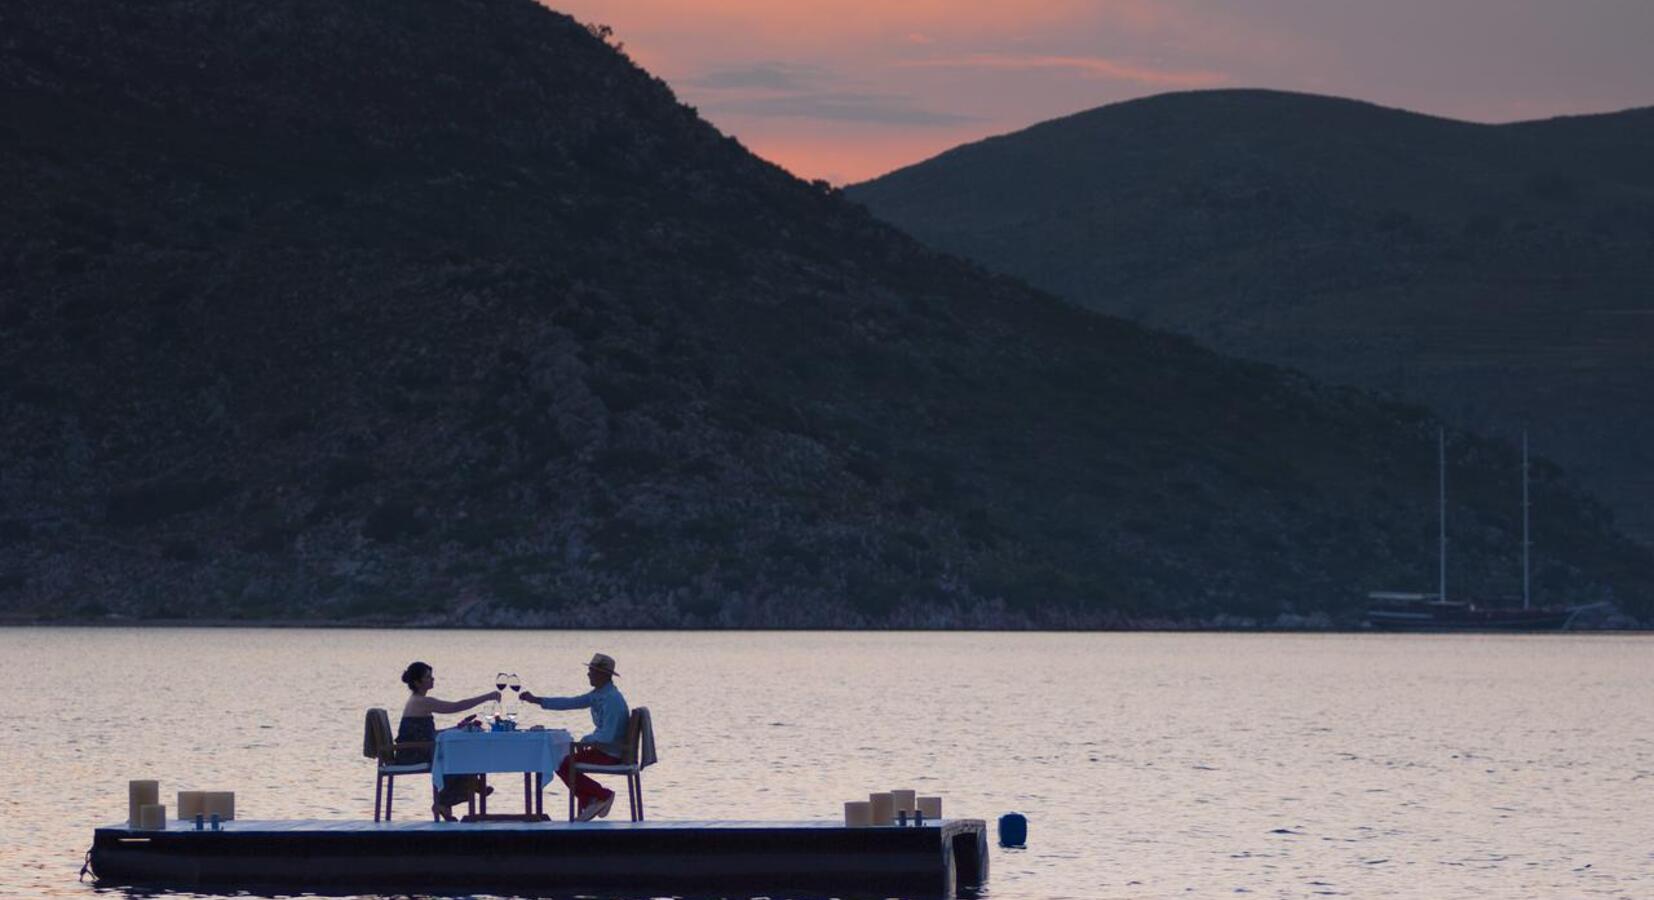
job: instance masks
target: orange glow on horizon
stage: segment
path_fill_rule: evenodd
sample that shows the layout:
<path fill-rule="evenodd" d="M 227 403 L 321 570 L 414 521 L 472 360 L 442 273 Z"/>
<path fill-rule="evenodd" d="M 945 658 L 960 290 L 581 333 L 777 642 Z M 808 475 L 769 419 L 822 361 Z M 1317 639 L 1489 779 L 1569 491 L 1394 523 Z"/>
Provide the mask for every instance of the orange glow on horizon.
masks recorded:
<path fill-rule="evenodd" d="M 922 161 L 961 144 L 976 140 L 981 136 L 969 132 L 889 135 L 868 138 L 849 135 L 780 133 L 752 138 L 736 135 L 750 151 L 804 180 L 824 179 L 838 186 L 864 181 L 909 164 Z M 906 160 L 893 168 L 891 160 Z"/>

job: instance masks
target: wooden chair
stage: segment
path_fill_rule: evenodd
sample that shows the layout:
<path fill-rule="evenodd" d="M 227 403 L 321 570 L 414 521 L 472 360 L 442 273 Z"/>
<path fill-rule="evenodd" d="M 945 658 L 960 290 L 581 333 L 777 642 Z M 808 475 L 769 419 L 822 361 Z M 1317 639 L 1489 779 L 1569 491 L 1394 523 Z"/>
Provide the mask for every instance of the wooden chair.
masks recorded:
<path fill-rule="evenodd" d="M 381 708 L 370 708 L 365 715 L 363 756 L 375 760 L 377 766 L 374 817 L 375 822 L 381 821 L 381 802 L 384 821 L 391 821 L 395 778 L 399 775 L 429 774 L 431 770 L 430 762 L 403 764 L 395 763 L 396 750 L 427 748 L 434 751 L 434 742 L 394 742 L 387 712 Z M 434 807 L 439 793 L 433 783 L 432 788 L 432 801 Z M 470 805 L 474 808 L 474 800 Z"/>
<path fill-rule="evenodd" d="M 579 775 L 617 774 L 626 776 L 631 822 L 643 821 L 644 813 L 640 771 L 657 762 L 651 716 L 646 706 L 632 709 L 629 719 L 622 760 L 614 764 L 576 762 L 571 765 L 570 782 L 576 781 Z M 575 796 L 571 786 L 569 793 L 569 821 L 576 819 Z"/>

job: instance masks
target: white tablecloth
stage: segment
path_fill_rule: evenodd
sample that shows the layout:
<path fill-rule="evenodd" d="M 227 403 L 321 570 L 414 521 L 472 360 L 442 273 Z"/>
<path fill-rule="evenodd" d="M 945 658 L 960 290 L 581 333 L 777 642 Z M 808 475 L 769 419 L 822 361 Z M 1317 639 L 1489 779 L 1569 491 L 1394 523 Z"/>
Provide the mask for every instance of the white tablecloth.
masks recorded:
<path fill-rule="evenodd" d="M 433 784 L 440 790 L 444 785 L 445 774 L 468 774 L 498 772 L 535 772 L 541 774 L 544 782 L 549 784 L 569 752 L 572 736 L 562 728 L 541 731 L 487 732 L 442 731 L 438 733 L 431 768 Z"/>

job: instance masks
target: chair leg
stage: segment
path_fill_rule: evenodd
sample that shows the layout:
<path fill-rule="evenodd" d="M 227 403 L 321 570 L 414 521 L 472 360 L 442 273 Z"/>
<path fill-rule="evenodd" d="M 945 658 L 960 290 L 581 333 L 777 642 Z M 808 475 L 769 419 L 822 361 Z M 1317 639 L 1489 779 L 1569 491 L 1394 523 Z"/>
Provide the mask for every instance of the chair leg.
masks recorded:
<path fill-rule="evenodd" d="M 644 821 L 645 816 L 644 809 L 643 793 L 641 783 L 641 773 L 634 773 L 632 777 L 636 790 L 636 810 L 637 814 L 636 821 Z"/>
<path fill-rule="evenodd" d="M 392 817 L 392 809 L 394 797 L 394 775 L 388 775 L 386 778 L 386 792 L 384 806 L 384 818 L 388 823 Z"/>
<path fill-rule="evenodd" d="M 376 774 L 376 789 L 374 801 L 374 822 L 380 821 L 381 816 L 382 796 L 384 777 L 382 774 Z"/>
<path fill-rule="evenodd" d="M 439 798 L 438 791 L 433 782 L 431 793 L 432 797 L 433 817 L 434 822 L 440 820 L 433 808 L 437 805 Z"/>
<path fill-rule="evenodd" d="M 576 774 L 571 770 L 569 779 L 570 783 L 567 793 L 568 795 L 568 821 L 573 822 L 576 817 L 576 804 L 573 784 L 577 779 Z"/>

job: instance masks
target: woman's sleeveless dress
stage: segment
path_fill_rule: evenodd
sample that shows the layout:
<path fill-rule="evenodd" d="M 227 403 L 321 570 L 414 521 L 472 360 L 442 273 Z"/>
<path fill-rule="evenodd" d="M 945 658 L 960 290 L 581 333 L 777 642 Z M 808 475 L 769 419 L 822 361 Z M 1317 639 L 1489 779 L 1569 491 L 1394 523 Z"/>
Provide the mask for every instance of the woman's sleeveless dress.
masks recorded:
<path fill-rule="evenodd" d="M 396 738 L 396 742 L 429 742 L 433 744 L 437 734 L 433 715 L 419 716 L 403 716 L 400 721 Z M 445 777 L 444 787 L 438 792 L 437 802 L 446 807 L 467 802 L 476 789 L 477 779 L 472 775 L 450 775 Z M 399 765 L 429 763 L 433 755 L 434 747 L 403 748 L 396 751 L 395 763 Z"/>
<path fill-rule="evenodd" d="M 411 742 L 428 742 L 434 744 L 437 734 L 433 715 L 423 716 L 402 716 L 396 737 L 396 743 Z M 399 765 L 426 763 L 430 762 L 433 755 L 433 747 L 399 749 L 396 753 L 395 763 Z"/>

